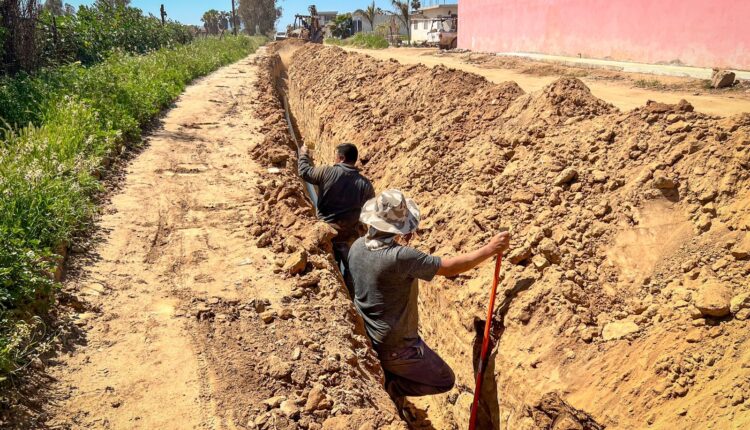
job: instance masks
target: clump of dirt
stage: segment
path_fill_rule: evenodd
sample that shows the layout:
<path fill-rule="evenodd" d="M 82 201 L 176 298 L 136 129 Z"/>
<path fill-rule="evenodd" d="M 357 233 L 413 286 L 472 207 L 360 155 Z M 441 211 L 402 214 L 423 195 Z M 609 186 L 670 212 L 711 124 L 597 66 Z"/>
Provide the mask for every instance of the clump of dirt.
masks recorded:
<path fill-rule="evenodd" d="M 578 79 L 564 77 L 537 93 L 526 94 L 514 83 L 495 85 L 475 75 L 439 67 L 403 66 L 330 47 L 301 46 L 288 62 L 290 104 L 306 142 L 315 143 L 318 157 L 325 163 L 335 144 L 349 140 L 361 148 L 363 167 L 379 189 L 402 188 L 422 206 L 423 224 L 415 246 L 442 256 L 474 249 L 502 227 L 512 227 L 513 242 L 501 280 L 505 288 L 531 280 L 534 285 L 512 304 L 495 363 L 500 418 L 514 428 L 551 428 L 528 410 L 550 393 L 557 393 L 575 409 L 586 411 L 598 424 L 613 428 L 685 428 L 750 423 L 750 401 L 744 394 L 750 382 L 742 367 L 750 365 L 748 322 L 750 318 L 748 244 L 750 233 L 750 114 L 722 120 L 695 112 L 686 101 L 673 106 L 655 103 L 625 113 L 594 97 Z M 484 266 L 465 275 L 424 285 L 421 292 L 422 335 L 457 370 L 458 386 L 450 393 L 431 399 L 430 419 L 440 428 L 467 422 L 473 387 L 471 352 L 474 337 L 473 320 L 484 312 L 492 269 Z"/>

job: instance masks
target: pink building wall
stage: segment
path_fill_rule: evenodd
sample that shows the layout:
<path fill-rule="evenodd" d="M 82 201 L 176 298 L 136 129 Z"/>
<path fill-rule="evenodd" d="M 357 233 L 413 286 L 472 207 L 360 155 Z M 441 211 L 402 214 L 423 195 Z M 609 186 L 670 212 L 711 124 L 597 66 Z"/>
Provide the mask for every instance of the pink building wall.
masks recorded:
<path fill-rule="evenodd" d="M 459 48 L 490 52 L 526 52 L 598 58 L 655 63 L 678 60 L 687 65 L 706 67 L 723 67 L 750 70 L 750 0 L 460 0 L 458 10 L 459 20 Z"/>

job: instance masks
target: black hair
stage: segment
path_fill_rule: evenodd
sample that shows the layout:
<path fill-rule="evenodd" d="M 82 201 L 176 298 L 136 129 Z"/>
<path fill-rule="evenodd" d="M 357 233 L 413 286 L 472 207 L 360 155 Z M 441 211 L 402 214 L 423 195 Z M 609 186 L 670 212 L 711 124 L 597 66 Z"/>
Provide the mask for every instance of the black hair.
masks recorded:
<path fill-rule="evenodd" d="M 358 150 L 356 146 L 350 143 L 344 143 L 346 144 L 341 144 L 336 147 L 336 153 L 343 158 L 345 163 L 353 164 L 357 162 L 358 156 Z"/>

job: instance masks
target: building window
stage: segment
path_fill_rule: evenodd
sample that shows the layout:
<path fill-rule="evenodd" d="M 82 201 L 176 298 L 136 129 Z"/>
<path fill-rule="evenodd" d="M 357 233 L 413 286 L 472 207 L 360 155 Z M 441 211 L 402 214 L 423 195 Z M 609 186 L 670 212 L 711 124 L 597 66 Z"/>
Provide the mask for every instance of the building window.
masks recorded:
<path fill-rule="evenodd" d="M 426 30 L 428 29 L 428 22 L 429 21 L 425 20 L 423 25 L 423 29 Z"/>
<path fill-rule="evenodd" d="M 414 30 L 418 30 L 418 25 L 419 25 L 418 21 L 415 21 L 413 24 L 413 28 Z"/>

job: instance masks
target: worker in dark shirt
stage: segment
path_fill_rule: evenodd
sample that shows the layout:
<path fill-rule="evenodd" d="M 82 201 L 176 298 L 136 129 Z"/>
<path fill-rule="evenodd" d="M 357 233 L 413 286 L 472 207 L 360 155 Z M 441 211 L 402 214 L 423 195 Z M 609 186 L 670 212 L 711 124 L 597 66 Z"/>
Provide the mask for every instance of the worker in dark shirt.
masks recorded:
<path fill-rule="evenodd" d="M 334 257 L 340 269 L 350 295 L 354 297 L 351 277 L 348 264 L 348 256 L 350 245 L 364 232 L 359 221 L 361 209 L 365 202 L 374 196 L 374 189 L 370 181 L 362 175 L 355 165 L 358 158 L 358 151 L 355 145 L 347 143 L 336 146 L 334 156 L 335 164 L 331 166 L 314 167 L 306 146 L 301 146 L 298 162 L 299 175 L 307 182 L 318 187 L 317 214 L 318 218 L 332 225 L 338 234 L 332 239 L 333 245 Z"/>
<path fill-rule="evenodd" d="M 418 280 L 431 281 L 436 275 L 452 277 L 470 270 L 485 260 L 507 250 L 510 238 L 507 232 L 498 233 L 484 245 L 468 253 L 449 257 L 441 257 L 427 254 L 407 245 L 420 222 L 420 212 L 415 202 L 398 190 L 386 190 L 365 204 L 361 212 L 361 220 L 368 228 L 367 234 L 355 241 L 350 250 L 349 261 L 355 288 L 354 305 L 364 320 L 366 331 L 381 362 L 386 378 L 386 388 L 404 418 L 404 400 L 406 396 L 422 396 L 443 393 L 450 390 L 456 381 L 453 371 L 422 339 L 419 333 L 418 300 L 419 291 Z"/>

